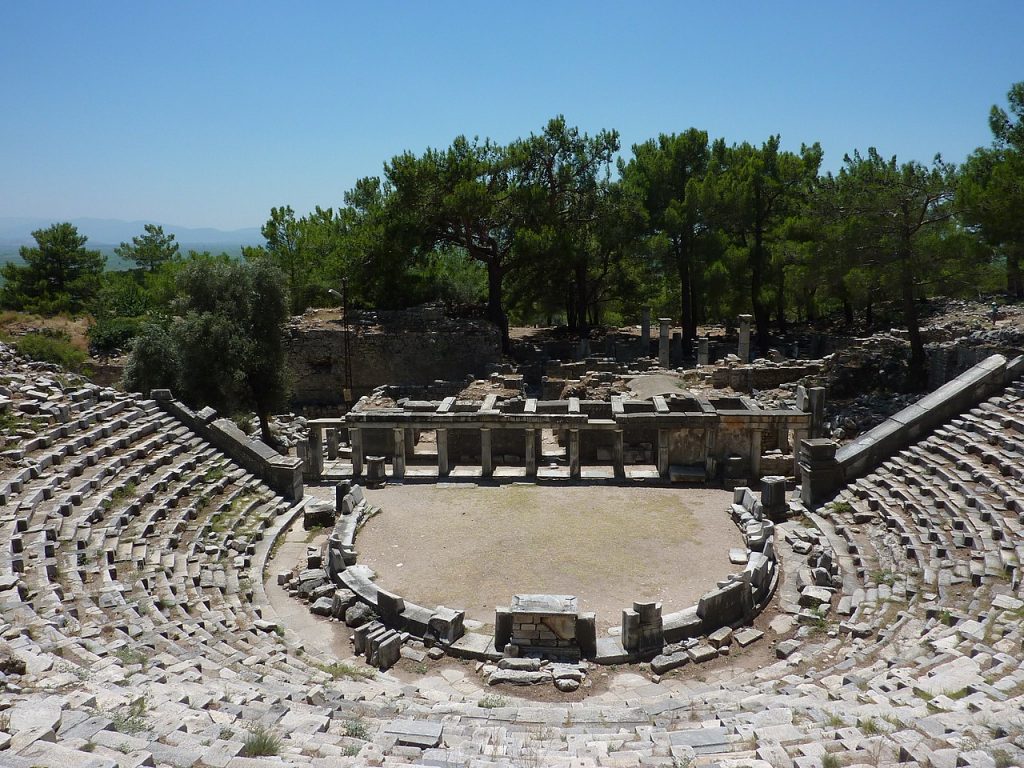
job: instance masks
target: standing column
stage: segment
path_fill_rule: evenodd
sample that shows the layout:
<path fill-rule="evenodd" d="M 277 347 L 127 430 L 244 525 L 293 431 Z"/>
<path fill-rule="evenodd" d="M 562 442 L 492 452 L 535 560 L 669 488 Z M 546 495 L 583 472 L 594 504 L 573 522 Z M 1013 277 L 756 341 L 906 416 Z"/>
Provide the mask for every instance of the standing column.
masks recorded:
<path fill-rule="evenodd" d="M 744 314 L 738 316 L 739 324 L 739 336 L 738 355 L 742 363 L 748 363 L 750 360 L 750 348 L 751 324 L 753 320 L 753 316 L 748 314 Z"/>
<path fill-rule="evenodd" d="M 660 477 L 667 478 L 669 474 L 669 455 L 670 433 L 668 429 L 664 429 L 658 428 L 657 465 L 657 469 Z"/>
<path fill-rule="evenodd" d="M 536 478 L 537 474 L 537 468 L 535 446 L 535 429 L 529 428 L 524 430 L 525 436 L 525 448 L 524 455 L 525 473 L 528 478 Z"/>
<path fill-rule="evenodd" d="M 659 365 L 663 368 L 670 368 L 670 339 L 669 334 L 670 330 L 671 318 L 659 318 Z"/>
<path fill-rule="evenodd" d="M 361 431 L 359 428 L 350 426 L 348 430 L 351 456 L 352 470 L 353 477 L 360 477 L 363 471 L 363 445 Z"/>
<path fill-rule="evenodd" d="M 826 390 L 822 387 L 812 387 L 807 390 L 809 407 L 811 415 L 810 438 L 820 438 L 825 437 L 825 420 Z"/>
<path fill-rule="evenodd" d="M 309 439 L 309 450 L 308 459 L 309 475 L 311 479 L 317 480 L 321 478 L 323 473 L 323 439 L 322 428 L 318 425 L 314 425 L 310 428 Z"/>
<path fill-rule="evenodd" d="M 493 466 L 491 444 L 491 430 L 488 428 L 480 428 L 481 448 L 481 473 L 483 477 L 491 477 L 493 474 Z"/>
<path fill-rule="evenodd" d="M 717 429 L 709 428 L 704 431 L 705 459 L 705 479 L 709 481 L 716 476 L 717 469 L 716 447 L 717 443 Z"/>
<path fill-rule="evenodd" d="M 761 451 L 762 435 L 761 431 L 756 429 L 751 431 L 750 450 L 750 465 L 751 469 L 749 483 L 756 483 L 761 477 Z"/>
<path fill-rule="evenodd" d="M 438 477 L 443 477 L 448 476 L 450 472 L 448 449 L 448 429 L 435 429 L 437 452 Z"/>
<path fill-rule="evenodd" d="M 699 365 L 709 365 L 709 338 L 698 338 L 698 359 L 697 361 Z"/>
<path fill-rule="evenodd" d="M 402 428 L 393 428 L 394 455 L 393 464 L 393 477 L 397 480 L 404 478 L 405 470 L 405 430 Z"/>
<path fill-rule="evenodd" d="M 569 429 L 568 455 L 570 475 L 570 479 L 577 479 L 581 477 L 580 454 L 580 433 L 578 429 Z"/>
<path fill-rule="evenodd" d="M 625 479 L 624 460 L 624 429 L 616 429 L 614 432 L 613 453 L 614 469 L 614 475 L 616 479 Z"/>
<path fill-rule="evenodd" d="M 641 356 L 646 357 L 650 354 L 651 311 L 650 307 L 644 306 L 641 311 Z"/>
<path fill-rule="evenodd" d="M 327 458 L 332 461 L 336 460 L 338 455 L 339 441 L 338 432 L 338 428 L 328 428 L 326 431 L 327 453 Z"/>

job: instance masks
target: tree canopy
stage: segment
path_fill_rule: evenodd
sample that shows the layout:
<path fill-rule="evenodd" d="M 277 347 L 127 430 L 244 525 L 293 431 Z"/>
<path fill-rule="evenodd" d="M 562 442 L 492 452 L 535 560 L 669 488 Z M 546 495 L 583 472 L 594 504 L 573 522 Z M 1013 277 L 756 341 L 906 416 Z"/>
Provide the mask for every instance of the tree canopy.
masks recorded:
<path fill-rule="evenodd" d="M 850 152 L 839 171 L 821 174 L 822 150 L 817 142 L 786 150 L 779 134 L 758 142 L 731 143 L 695 128 L 660 135 L 623 151 L 615 130 L 587 134 L 557 115 L 533 134 L 504 143 L 458 135 L 447 147 L 402 152 L 383 163 L 381 175 L 359 179 L 336 207 L 319 207 L 300 217 L 290 205 L 274 206 L 262 230 L 264 245 L 243 249 L 246 263 L 278 269 L 293 313 L 336 303 L 331 291 L 347 280 L 350 306 L 392 309 L 430 301 L 477 306 L 500 330 L 507 351 L 509 323 L 560 323 L 583 337 L 597 324 L 636 323 L 643 304 L 678 321 L 689 351 L 702 323 L 730 321 L 739 313 L 754 313 L 759 353 L 768 353 L 774 331 L 785 332 L 788 322 L 832 315 L 848 323 L 903 323 L 911 344 L 912 369 L 923 376 L 924 352 L 917 321 L 920 303 L 935 294 L 971 295 L 1004 287 L 1010 298 L 1024 298 L 1024 82 L 1011 86 L 1005 106 L 991 107 L 991 145 L 977 149 L 959 169 L 937 157 L 930 165 L 884 156 L 874 149 Z M 90 309 L 98 319 L 96 337 L 118 347 L 151 315 L 174 316 L 171 303 L 198 254 L 181 257 L 173 237 L 152 224 L 116 252 L 143 267 L 128 278 L 98 277 L 103 261 L 67 223 L 36 232 L 37 247 L 22 249 L 23 265 L 6 265 L 2 300 L 6 306 L 54 311 Z M 212 324 L 200 330 L 213 336 L 221 330 Z"/>
<path fill-rule="evenodd" d="M 175 317 L 165 325 L 149 324 L 135 341 L 123 379 L 126 389 L 147 392 L 156 387 L 170 387 L 186 402 L 196 407 L 209 405 L 228 415 L 248 407 L 257 414 L 265 441 L 272 442 L 268 421 L 269 414 L 286 407 L 287 379 L 282 329 L 290 313 L 284 276 L 276 266 L 263 259 L 248 264 L 214 258 L 194 258 L 178 276 L 178 295 L 174 304 Z"/>
<path fill-rule="evenodd" d="M 76 227 L 64 221 L 33 232 L 36 246 L 22 246 L 19 252 L 23 266 L 11 261 L 1 268 L 4 283 L 0 297 L 0 302 L 6 308 L 50 314 L 81 311 L 98 290 L 105 263 L 105 259 L 100 252 L 86 248 L 87 237 L 79 234 Z"/>

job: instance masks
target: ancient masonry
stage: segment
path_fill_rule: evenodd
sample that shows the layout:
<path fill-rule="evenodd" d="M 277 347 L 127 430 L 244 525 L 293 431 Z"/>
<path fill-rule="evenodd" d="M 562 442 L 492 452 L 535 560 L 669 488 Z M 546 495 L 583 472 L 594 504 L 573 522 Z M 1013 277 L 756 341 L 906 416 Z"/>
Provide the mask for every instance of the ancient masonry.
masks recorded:
<path fill-rule="evenodd" d="M 321 652 L 277 614 L 268 597 L 263 570 L 272 546 L 309 504 L 295 504 L 199 431 L 217 419 L 183 420 L 164 404 L 94 386 L 48 366 L 26 363 L 0 347 L 0 411 L 4 413 L 0 484 L 0 764 L 17 768 L 40 766 L 318 766 L 337 765 L 524 766 L 721 765 L 817 767 L 825 765 L 1010 766 L 1024 763 L 1024 598 L 1020 566 L 1024 548 L 1024 390 L 1018 382 L 1021 361 L 993 360 L 849 450 L 814 442 L 799 445 L 802 481 L 812 486 L 803 517 L 773 526 L 783 566 L 775 595 L 780 614 L 757 644 L 773 643 L 775 661 L 753 668 L 730 663 L 745 641 L 731 628 L 684 665 L 705 664 L 698 676 L 667 670 L 691 648 L 666 646 L 651 662 L 609 675 L 603 685 L 548 701 L 523 700 L 508 686 L 486 688 L 471 665 L 402 678 Z M 578 642 L 585 637 L 585 617 L 564 600 L 550 606 L 524 594 L 509 607 L 511 642 L 539 639 L 542 624 Z M 410 608 L 378 592 L 376 628 L 362 633 L 362 650 L 378 661 L 395 651 L 384 620 Z M 522 672 L 579 684 L 575 665 L 510 655 L 487 674 Z M 622 623 L 641 649 L 659 632 L 656 604 L 627 606 Z M 833 612 L 823 619 L 805 593 L 828 599 Z M 241 445 L 239 455 L 260 471 L 259 452 Z M 432 643 L 455 645 L 442 622 Z M 343 590 L 324 576 L 331 601 Z"/>

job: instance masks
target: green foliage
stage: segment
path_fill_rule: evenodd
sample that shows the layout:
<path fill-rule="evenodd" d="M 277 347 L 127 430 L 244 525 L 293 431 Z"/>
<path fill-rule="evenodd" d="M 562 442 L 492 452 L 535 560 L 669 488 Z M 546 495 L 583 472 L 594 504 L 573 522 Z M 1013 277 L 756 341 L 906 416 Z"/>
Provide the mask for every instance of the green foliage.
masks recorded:
<path fill-rule="evenodd" d="M 153 389 L 166 388 L 177 391 L 181 370 L 180 353 L 175 339 L 167 328 L 160 325 L 150 323 L 143 326 L 132 344 L 130 353 L 122 377 L 122 385 L 126 390 L 141 392 L 148 395 Z"/>
<path fill-rule="evenodd" d="M 192 407 L 210 405 L 226 415 L 250 408 L 258 415 L 265 440 L 271 440 L 267 418 L 271 412 L 284 406 L 287 388 L 282 332 L 288 313 L 288 299 L 280 271 L 265 259 L 241 264 L 228 259 L 191 258 L 178 275 L 179 294 L 174 306 L 179 315 L 165 326 L 145 325 L 135 342 L 122 380 L 127 389 L 146 392 L 167 386 Z"/>
<path fill-rule="evenodd" d="M 112 721 L 115 731 L 126 734 L 135 734 L 147 730 L 148 726 L 147 720 L 148 706 L 146 697 L 141 697 L 134 701 L 125 709 L 118 710 L 112 714 Z"/>
<path fill-rule="evenodd" d="M 249 733 L 243 743 L 242 755 L 246 757 L 252 757 L 273 756 L 279 754 L 282 744 L 280 737 L 270 729 L 261 724 L 255 723 L 249 726 Z"/>
<path fill-rule="evenodd" d="M 0 272 L 5 283 L 0 291 L 0 305 L 6 308 L 35 312 L 46 315 L 81 311 L 98 291 L 105 261 L 101 252 L 85 249 L 87 238 L 78 234 L 76 227 L 66 221 L 31 233 L 36 242 L 36 247 L 23 246 L 19 252 L 23 265 L 12 262 L 5 264 Z"/>
<path fill-rule="evenodd" d="M 369 732 L 364 722 L 359 719 L 346 720 L 343 730 L 345 736 L 362 740 L 369 740 Z"/>
<path fill-rule="evenodd" d="M 133 261 L 140 267 L 152 272 L 165 263 L 175 258 L 180 250 L 173 234 L 164 235 L 162 227 L 146 223 L 144 227 L 144 234 L 133 238 L 131 244 L 124 242 L 115 250 L 115 254 L 126 261 Z"/>
<path fill-rule="evenodd" d="M 20 355 L 33 360 L 57 364 L 69 370 L 78 372 L 82 370 L 87 357 L 85 353 L 71 344 L 70 338 L 66 333 L 49 330 L 38 332 L 28 333 L 18 338 L 15 343 L 15 348 Z"/>
<path fill-rule="evenodd" d="M 143 328 L 144 323 L 143 319 L 135 317 L 113 317 L 98 319 L 89 329 L 88 333 L 90 349 L 94 354 L 112 354 L 118 351 L 127 350 Z"/>

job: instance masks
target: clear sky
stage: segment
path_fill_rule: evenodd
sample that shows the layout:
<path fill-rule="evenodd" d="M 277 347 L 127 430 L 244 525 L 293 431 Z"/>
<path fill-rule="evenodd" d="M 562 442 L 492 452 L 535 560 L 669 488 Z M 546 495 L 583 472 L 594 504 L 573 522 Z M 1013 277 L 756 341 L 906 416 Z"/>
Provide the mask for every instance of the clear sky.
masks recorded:
<path fill-rule="evenodd" d="M 0 6 L 0 216 L 141 218 L 185 226 L 232 228 L 262 225 L 272 205 L 291 204 L 298 212 L 338 205 L 357 177 L 380 174 L 383 162 L 399 152 L 446 145 L 460 133 L 505 141 L 537 131 L 556 113 L 587 132 L 615 128 L 625 149 L 648 138 L 696 126 L 728 141 L 759 141 L 780 132 L 785 149 L 820 140 L 825 152 L 825 169 L 837 169 L 845 152 L 874 145 L 884 154 L 927 161 L 937 152 L 959 162 L 975 147 L 990 142 L 987 113 L 1024 74 L 1024 0 L 816 2 L 524 2 L 268 2 L 216 0 L 160 2 L 5 0 Z"/>

